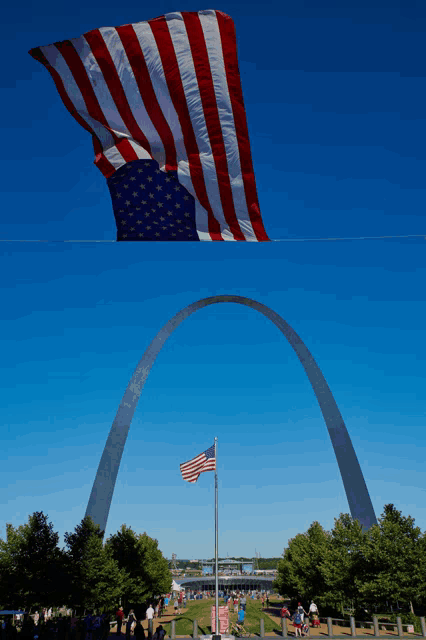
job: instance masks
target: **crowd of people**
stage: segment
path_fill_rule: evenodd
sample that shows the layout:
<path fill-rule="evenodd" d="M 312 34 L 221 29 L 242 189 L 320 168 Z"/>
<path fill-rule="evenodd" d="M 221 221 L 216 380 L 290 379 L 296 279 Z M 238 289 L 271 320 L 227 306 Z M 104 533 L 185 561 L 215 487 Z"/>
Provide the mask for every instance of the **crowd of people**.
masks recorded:
<path fill-rule="evenodd" d="M 60 612 L 58 616 L 52 617 L 52 609 L 45 609 L 30 616 L 26 615 L 23 620 L 16 616 L 16 625 L 13 625 L 11 619 L 3 622 L 0 640 L 17 640 L 17 628 L 21 629 L 20 640 L 107 640 L 111 632 L 111 626 L 116 626 L 115 634 L 120 637 L 123 632 L 123 625 L 126 640 L 130 640 L 130 636 L 134 635 L 136 640 L 164 640 L 166 633 L 162 625 L 158 625 L 155 631 L 153 621 L 157 618 L 161 618 L 165 608 L 171 601 L 170 593 L 147 607 L 145 616 L 148 623 L 147 631 L 143 628 L 142 621 L 137 618 L 134 609 L 130 609 L 126 617 L 122 606 L 118 607 L 114 617 L 105 613 L 90 612 L 83 618 L 72 620 L 71 615 L 63 616 Z M 295 637 L 308 635 L 310 619 L 313 626 L 319 625 L 319 614 L 317 605 L 312 601 L 307 612 L 300 601 L 292 614 L 287 605 L 283 605 L 280 612 L 281 618 L 286 618 L 292 621 L 295 631 Z M 243 628 L 247 603 L 246 595 L 240 591 L 224 595 L 224 602 L 230 610 L 237 614 L 237 627 Z M 181 609 L 186 607 L 186 596 L 184 592 L 180 592 L 173 600 L 174 613 L 181 614 Z M 262 604 L 262 609 L 269 608 L 270 602 L 268 593 L 262 594 L 256 593 L 251 596 L 261 598 Z"/>
<path fill-rule="evenodd" d="M 309 632 L 309 620 L 312 616 L 312 626 L 319 626 L 319 614 L 317 605 L 312 600 L 308 612 L 306 612 L 300 601 L 292 615 L 286 604 L 284 604 L 280 612 L 281 618 L 287 618 L 292 620 L 295 631 L 295 636 L 306 636 Z M 305 616 L 307 616 L 308 620 L 305 620 Z"/>
<path fill-rule="evenodd" d="M 15 624 L 12 623 L 12 619 L 8 618 L 2 625 L 1 634 L 1 640 L 16 640 L 18 636 L 18 628 L 20 631 L 19 638 L 22 640 L 66 640 L 66 638 L 72 639 L 71 618 L 62 616 L 62 614 L 53 619 L 51 611 L 49 615 L 39 614 L 37 613 L 32 616 L 26 615 L 17 619 Z"/>

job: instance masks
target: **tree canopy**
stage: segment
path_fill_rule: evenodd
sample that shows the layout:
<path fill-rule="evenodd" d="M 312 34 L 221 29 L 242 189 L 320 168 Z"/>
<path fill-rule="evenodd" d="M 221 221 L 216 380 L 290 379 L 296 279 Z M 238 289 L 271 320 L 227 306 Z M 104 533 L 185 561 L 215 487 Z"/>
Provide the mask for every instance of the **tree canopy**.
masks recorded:
<path fill-rule="evenodd" d="M 158 541 L 150 537 L 146 533 L 137 534 L 129 527 L 123 524 L 120 530 L 108 538 L 106 545 L 117 564 L 127 575 L 123 582 L 123 602 L 127 605 L 135 605 L 139 603 L 148 603 L 148 600 L 167 592 L 171 589 L 172 577 L 167 560 L 158 548 Z"/>
<path fill-rule="evenodd" d="M 335 521 L 332 531 L 325 532 L 319 523 L 314 522 L 305 533 L 299 534 L 290 540 L 278 565 L 278 574 L 274 584 L 281 594 L 291 597 L 308 599 L 312 598 L 324 607 L 342 610 L 363 603 L 370 607 L 379 607 L 385 610 L 398 602 L 413 612 L 413 604 L 425 603 L 426 596 L 426 534 L 422 534 L 420 528 L 415 526 L 413 517 L 404 516 L 391 504 L 386 504 L 377 524 L 365 531 L 357 520 L 353 520 L 349 514 L 341 514 Z"/>
<path fill-rule="evenodd" d="M 104 544 L 103 533 L 90 517 L 86 517 L 76 526 L 74 531 L 65 533 L 64 537 L 66 548 L 58 548 L 59 537 L 44 512 L 35 512 L 28 518 L 28 523 L 15 527 L 7 524 L 5 540 L 0 539 L 0 607 L 12 609 L 22 606 L 26 610 L 43 607 L 67 605 L 81 610 L 94 608 L 106 610 L 117 607 L 120 598 L 133 605 L 142 605 L 155 596 L 168 592 L 171 588 L 172 580 L 167 561 L 158 548 L 158 542 L 145 533 L 137 534 L 125 525 Z"/>

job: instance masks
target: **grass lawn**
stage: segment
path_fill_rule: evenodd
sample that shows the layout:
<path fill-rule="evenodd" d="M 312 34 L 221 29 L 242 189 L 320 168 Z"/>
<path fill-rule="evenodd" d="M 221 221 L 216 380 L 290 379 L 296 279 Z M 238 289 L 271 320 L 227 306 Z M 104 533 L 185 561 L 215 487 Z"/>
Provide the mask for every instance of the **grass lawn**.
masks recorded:
<path fill-rule="evenodd" d="M 187 607 L 181 615 L 176 617 L 176 636 L 192 636 L 193 630 L 193 621 L 197 619 L 198 625 L 198 633 L 201 635 L 206 635 L 211 633 L 211 608 L 215 603 L 214 598 L 204 600 L 191 600 L 187 602 Z M 248 599 L 247 597 L 247 602 L 244 627 L 253 634 L 260 634 L 260 619 L 264 618 L 264 627 L 265 633 L 270 633 L 276 630 L 280 633 L 281 629 L 269 616 L 266 612 L 262 611 L 261 601 Z M 229 615 L 230 629 L 237 620 L 237 614 L 233 612 L 233 607 Z M 171 628 L 170 622 L 163 625 L 170 638 Z M 219 598 L 219 606 L 223 606 L 223 598 Z"/>

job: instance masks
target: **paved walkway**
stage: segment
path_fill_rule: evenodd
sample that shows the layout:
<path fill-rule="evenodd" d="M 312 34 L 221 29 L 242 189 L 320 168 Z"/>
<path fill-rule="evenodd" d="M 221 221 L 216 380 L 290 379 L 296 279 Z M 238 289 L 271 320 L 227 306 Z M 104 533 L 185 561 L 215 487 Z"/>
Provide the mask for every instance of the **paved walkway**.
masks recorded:
<path fill-rule="evenodd" d="M 328 628 L 326 623 L 321 623 L 319 627 L 314 628 L 310 626 L 310 635 L 315 636 L 328 636 Z M 333 634 L 337 636 L 347 636 L 351 637 L 351 632 L 350 627 L 343 627 L 333 624 Z M 264 612 L 268 614 L 271 619 L 281 628 L 281 619 L 279 615 L 275 615 L 279 612 L 275 607 L 271 607 L 268 609 L 265 608 Z M 357 636 L 374 636 L 374 629 L 368 628 L 356 628 Z M 391 637 L 399 637 L 397 630 L 382 630 L 380 622 L 379 625 L 379 635 Z M 287 621 L 287 626 L 289 635 L 294 636 L 294 628 L 291 621 Z M 414 636 L 418 634 L 404 632 L 404 636 Z M 277 634 L 264 634 L 273 636 Z M 365 626 L 370 627 L 370 624 Z"/>

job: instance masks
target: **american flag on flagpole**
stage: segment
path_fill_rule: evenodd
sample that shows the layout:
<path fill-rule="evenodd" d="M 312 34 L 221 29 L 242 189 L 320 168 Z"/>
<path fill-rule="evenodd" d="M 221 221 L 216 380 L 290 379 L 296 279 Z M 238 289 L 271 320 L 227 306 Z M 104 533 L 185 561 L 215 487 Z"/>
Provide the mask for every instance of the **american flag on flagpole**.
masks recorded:
<path fill-rule="evenodd" d="M 237 58 L 236 36 L 233 20 L 221 11 L 205 10 L 196 12 L 173 12 L 145 22 L 95 29 L 77 38 L 31 49 L 30 54 L 49 70 L 65 105 L 74 118 L 92 135 L 96 165 L 107 179 L 117 226 L 117 240 L 143 240 L 268 241 L 259 208 Z"/>
<path fill-rule="evenodd" d="M 215 445 L 212 445 L 211 447 L 191 460 L 180 465 L 180 469 L 182 474 L 183 479 L 191 483 L 195 483 L 202 472 L 211 471 L 215 471 L 216 469 Z"/>

